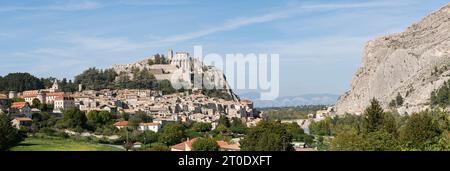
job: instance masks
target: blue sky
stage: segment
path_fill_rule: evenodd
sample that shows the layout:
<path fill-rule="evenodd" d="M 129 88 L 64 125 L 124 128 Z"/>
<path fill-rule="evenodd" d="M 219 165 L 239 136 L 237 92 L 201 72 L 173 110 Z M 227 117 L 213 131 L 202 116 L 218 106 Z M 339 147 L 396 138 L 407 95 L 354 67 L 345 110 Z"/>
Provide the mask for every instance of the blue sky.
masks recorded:
<path fill-rule="evenodd" d="M 231 1 L 227 0 L 65 0 L 37 0 L 9 1 L 5 0 L 0 3 L 0 76 L 12 72 L 29 72 L 39 77 L 72 78 L 89 67 L 106 68 L 113 64 L 122 64 L 134 62 L 156 53 L 166 53 L 167 49 L 171 48 L 177 51 L 193 51 L 193 45 L 202 45 L 205 53 L 212 52 L 221 54 L 234 53 L 280 53 L 280 92 L 282 96 L 315 93 L 325 93 L 340 94 L 349 89 L 351 78 L 360 65 L 365 42 L 379 36 L 402 31 L 431 12 L 437 10 L 448 2 L 444 0 L 403 0 L 393 1 L 389 0 L 363 1 L 341 0 L 330 1 L 260 0 Z"/>

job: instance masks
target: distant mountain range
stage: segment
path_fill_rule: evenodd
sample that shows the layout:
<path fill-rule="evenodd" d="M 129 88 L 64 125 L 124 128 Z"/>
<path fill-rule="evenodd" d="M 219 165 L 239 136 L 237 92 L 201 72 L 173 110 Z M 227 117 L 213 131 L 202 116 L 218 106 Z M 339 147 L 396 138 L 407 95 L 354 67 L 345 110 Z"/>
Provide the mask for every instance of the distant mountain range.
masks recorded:
<path fill-rule="evenodd" d="M 335 104 L 336 101 L 339 96 L 340 95 L 328 94 L 308 94 L 297 96 L 288 96 L 280 97 L 275 100 L 271 101 L 265 101 L 259 100 L 259 93 L 255 92 L 250 92 L 252 93 L 243 93 L 238 96 L 242 99 L 249 99 L 253 101 L 255 106 L 255 107 L 259 108 L 272 107 L 289 107 L 293 106 L 310 105 L 330 105 Z"/>

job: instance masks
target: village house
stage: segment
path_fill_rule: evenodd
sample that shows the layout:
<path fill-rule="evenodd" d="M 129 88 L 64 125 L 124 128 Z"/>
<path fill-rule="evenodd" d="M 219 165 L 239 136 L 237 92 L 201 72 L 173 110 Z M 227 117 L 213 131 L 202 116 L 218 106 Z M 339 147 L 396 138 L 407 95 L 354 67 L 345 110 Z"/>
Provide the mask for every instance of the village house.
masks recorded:
<path fill-rule="evenodd" d="M 158 132 L 161 128 L 161 124 L 156 122 L 151 122 L 153 123 L 141 123 L 139 126 L 139 130 L 143 131 L 147 131 L 149 130 L 154 132 Z"/>
<path fill-rule="evenodd" d="M 187 140 L 181 143 L 175 145 L 171 147 L 171 151 L 192 151 L 192 145 L 198 138 L 191 139 L 190 141 L 189 137 Z"/>
<path fill-rule="evenodd" d="M 9 100 L 8 96 L 3 94 L 0 94 L 0 106 L 3 106 L 7 104 Z"/>
<path fill-rule="evenodd" d="M 65 97 L 65 93 L 63 92 L 51 92 L 46 94 L 46 98 L 45 102 L 48 104 L 54 104 L 54 101 L 58 98 Z"/>
<path fill-rule="evenodd" d="M 19 118 L 14 118 L 11 122 L 13 127 L 18 128 L 16 129 L 20 129 L 22 127 L 30 127 L 32 124 L 32 120 L 31 118 L 23 117 L 17 117 Z"/>
<path fill-rule="evenodd" d="M 65 110 L 75 107 L 74 98 L 70 97 L 58 96 L 60 97 L 56 97 L 54 101 L 54 113 L 61 113 Z"/>
<path fill-rule="evenodd" d="M 35 90 L 31 91 L 24 91 L 22 97 L 25 101 L 26 102 L 32 105 L 32 103 L 33 99 L 37 98 L 38 90 Z"/>
<path fill-rule="evenodd" d="M 219 144 L 220 150 L 221 151 L 238 151 L 242 150 L 240 148 L 240 144 L 238 143 L 233 143 L 231 144 L 225 141 L 219 140 L 221 141 L 217 141 L 218 146 Z"/>
<path fill-rule="evenodd" d="M 141 131 L 148 131 L 159 132 L 162 127 L 162 123 L 160 122 L 153 122 L 149 123 L 140 123 L 138 127 L 138 130 Z M 119 130 L 129 126 L 129 122 L 127 121 L 120 121 L 113 124 Z"/>
<path fill-rule="evenodd" d="M 9 113 L 11 116 L 15 116 L 26 117 L 31 118 L 31 109 L 28 103 L 26 102 L 14 102 L 13 104 L 12 102 L 10 109 L 9 108 Z"/>
<path fill-rule="evenodd" d="M 251 118 L 257 116 L 253 108 L 253 104 L 250 100 L 234 101 L 208 97 L 204 95 L 196 93 L 178 93 L 166 95 L 162 95 L 160 91 L 127 89 L 121 90 L 113 90 L 105 89 L 100 91 L 88 90 L 76 92 L 69 96 L 74 98 L 74 103 L 81 111 L 88 112 L 93 110 L 100 111 L 107 111 L 113 113 L 126 113 L 133 114 L 137 112 L 143 112 L 152 116 L 156 122 L 158 120 L 171 122 L 176 121 L 186 122 L 192 120 L 199 122 L 213 123 L 217 121 L 222 114 L 231 119 L 235 117 L 242 118 Z M 52 99 L 48 94 L 53 95 L 55 94 L 47 93 L 47 99 Z"/>
<path fill-rule="evenodd" d="M 56 98 L 60 97 L 64 97 L 65 92 L 59 92 L 59 86 L 57 80 L 55 80 L 51 88 L 47 89 L 35 90 L 31 90 L 25 91 L 23 92 L 21 97 L 24 98 L 25 102 L 27 102 L 31 105 L 33 105 L 33 101 L 34 99 L 38 99 L 41 103 L 52 104 L 53 104 Z"/>
<path fill-rule="evenodd" d="M 116 128 L 120 130 L 121 129 L 126 128 L 124 127 L 128 127 L 129 122 L 127 121 L 120 121 L 118 122 L 117 122 L 113 124 Z"/>

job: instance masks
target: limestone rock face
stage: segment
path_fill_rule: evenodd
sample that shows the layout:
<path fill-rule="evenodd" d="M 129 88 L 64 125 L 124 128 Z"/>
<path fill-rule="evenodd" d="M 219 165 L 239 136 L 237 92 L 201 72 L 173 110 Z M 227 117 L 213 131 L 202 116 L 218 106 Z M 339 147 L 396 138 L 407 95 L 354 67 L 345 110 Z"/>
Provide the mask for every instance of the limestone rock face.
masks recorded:
<path fill-rule="evenodd" d="M 150 56 L 149 58 L 129 64 L 113 65 L 112 68 L 118 75 L 125 74 L 131 79 L 133 79 L 133 70 L 139 70 L 137 71 L 147 70 L 154 75 L 157 80 L 167 80 L 171 81 L 175 80 L 179 80 L 182 82 L 188 82 L 193 86 L 192 89 L 195 89 L 194 85 L 192 85 L 195 81 L 199 81 L 209 85 L 216 85 L 217 89 L 221 90 L 225 93 L 229 94 L 232 100 L 238 101 L 239 97 L 234 93 L 229 85 L 223 72 L 213 66 L 209 66 L 205 65 L 200 61 L 194 58 L 190 58 L 186 57 L 186 61 L 185 65 L 181 66 L 174 63 L 166 64 L 154 64 L 150 65 L 148 61 L 155 58 Z M 195 75 L 194 79 L 191 75 Z M 196 76 L 201 76 L 199 77 L 195 77 Z"/>
<path fill-rule="evenodd" d="M 404 32 L 382 37 L 368 42 L 365 48 L 362 67 L 358 70 L 351 83 L 351 89 L 343 95 L 338 98 L 336 105 L 336 114 L 350 113 L 355 114 L 361 114 L 369 104 L 370 99 L 375 98 L 380 101 L 385 110 L 389 108 L 389 103 L 396 97 L 399 92 L 404 99 L 404 104 L 395 109 L 401 114 L 419 112 L 429 107 L 430 97 L 432 91 L 440 87 L 444 82 L 450 80 L 450 3 L 438 11 L 431 14 L 418 23 L 412 25 Z"/>

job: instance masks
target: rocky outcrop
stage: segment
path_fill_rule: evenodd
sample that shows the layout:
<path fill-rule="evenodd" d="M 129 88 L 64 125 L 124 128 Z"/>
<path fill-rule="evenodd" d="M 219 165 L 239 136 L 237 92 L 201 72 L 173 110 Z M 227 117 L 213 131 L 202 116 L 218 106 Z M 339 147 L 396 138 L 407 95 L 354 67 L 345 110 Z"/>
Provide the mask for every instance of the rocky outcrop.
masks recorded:
<path fill-rule="evenodd" d="M 429 108 L 430 96 L 432 91 L 438 88 L 446 81 L 450 80 L 450 3 L 444 7 L 426 17 L 421 21 L 411 26 L 405 31 L 401 33 L 385 36 L 368 42 L 365 48 L 362 67 L 358 70 L 351 83 L 351 90 L 339 97 L 336 106 L 336 110 L 337 114 L 351 113 L 356 114 L 360 114 L 368 106 L 370 99 L 375 98 L 379 100 L 385 109 L 389 109 L 389 104 L 399 93 L 404 99 L 403 105 L 394 108 L 401 114 L 407 113 L 409 114 Z"/>
<path fill-rule="evenodd" d="M 177 81 L 193 85 L 195 81 L 206 84 L 210 85 L 214 84 L 218 91 L 222 91 L 230 96 L 232 100 L 239 101 L 239 97 L 234 93 L 229 85 L 223 72 L 213 66 L 209 66 L 205 65 L 200 61 L 195 58 L 186 57 L 184 65 L 182 66 L 169 62 L 169 64 L 150 64 L 148 60 L 154 60 L 155 57 L 153 56 L 137 62 L 129 64 L 113 65 L 112 69 L 119 75 L 124 74 L 128 75 L 129 78 L 133 79 L 133 70 L 139 70 L 137 71 L 147 70 L 154 75 L 157 80 L 168 80 L 172 82 Z M 196 87 L 192 86 L 192 89 L 196 89 Z"/>

